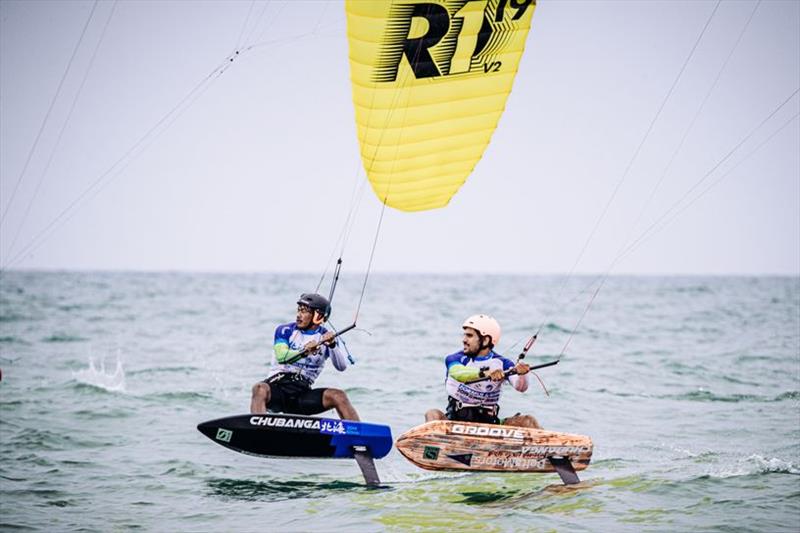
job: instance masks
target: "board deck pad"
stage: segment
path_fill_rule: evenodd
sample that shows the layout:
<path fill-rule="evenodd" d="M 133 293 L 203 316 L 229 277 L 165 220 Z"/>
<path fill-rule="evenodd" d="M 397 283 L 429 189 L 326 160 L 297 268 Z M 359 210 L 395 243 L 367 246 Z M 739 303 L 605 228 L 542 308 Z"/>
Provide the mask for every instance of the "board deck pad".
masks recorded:
<path fill-rule="evenodd" d="M 433 470 L 501 471 L 516 472 L 556 472 L 561 473 L 550 459 L 555 457 L 557 465 L 571 465 L 574 470 L 583 470 L 590 464 L 593 447 L 591 439 L 587 436 L 555 432 L 547 430 L 499 425 L 446 421 L 431 421 L 411 429 L 400 436 L 396 442 L 396 447 L 404 457 L 421 468 Z"/>
<path fill-rule="evenodd" d="M 235 451 L 251 455 L 269 457 L 340 458 L 354 458 L 354 447 L 374 458 L 381 458 L 388 454 L 392 446 L 391 430 L 388 426 L 344 420 L 322 418 L 299 415 L 267 413 L 239 415 L 203 422 L 196 427 L 199 431 L 215 442 Z"/>

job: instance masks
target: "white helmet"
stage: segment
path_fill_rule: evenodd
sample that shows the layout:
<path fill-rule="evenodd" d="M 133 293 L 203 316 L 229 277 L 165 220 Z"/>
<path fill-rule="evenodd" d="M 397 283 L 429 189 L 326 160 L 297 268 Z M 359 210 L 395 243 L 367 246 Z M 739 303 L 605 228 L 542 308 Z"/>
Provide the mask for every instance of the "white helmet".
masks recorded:
<path fill-rule="evenodd" d="M 501 329 L 499 324 L 496 319 L 488 315 L 480 314 L 471 316 L 464 321 L 462 328 L 468 327 L 474 329 L 482 336 L 489 337 L 493 346 L 495 346 L 499 343 L 501 334 Z"/>

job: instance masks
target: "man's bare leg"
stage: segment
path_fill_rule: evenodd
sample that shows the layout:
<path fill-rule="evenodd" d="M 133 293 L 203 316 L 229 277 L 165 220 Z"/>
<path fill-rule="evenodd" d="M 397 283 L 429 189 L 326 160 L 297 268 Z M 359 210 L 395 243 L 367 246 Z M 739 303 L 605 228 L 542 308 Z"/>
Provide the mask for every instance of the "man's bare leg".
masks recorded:
<path fill-rule="evenodd" d="M 339 389 L 327 388 L 323 394 L 323 405 L 326 409 L 335 408 L 341 419 L 355 421 L 361 421 L 355 409 L 350 402 L 345 392 Z"/>
<path fill-rule="evenodd" d="M 250 412 L 254 414 L 264 414 L 268 411 L 266 407 L 271 397 L 271 391 L 269 385 L 263 382 L 259 382 L 253 386 L 251 399 Z"/>
<path fill-rule="evenodd" d="M 438 409 L 429 409 L 425 414 L 425 420 L 426 422 L 438 420 L 446 420 L 446 417 L 445 413 Z"/>
<path fill-rule="evenodd" d="M 515 415 L 508 418 L 502 424 L 509 426 L 524 427 L 528 427 L 538 429 L 542 429 L 537 420 L 533 416 L 527 415 Z"/>

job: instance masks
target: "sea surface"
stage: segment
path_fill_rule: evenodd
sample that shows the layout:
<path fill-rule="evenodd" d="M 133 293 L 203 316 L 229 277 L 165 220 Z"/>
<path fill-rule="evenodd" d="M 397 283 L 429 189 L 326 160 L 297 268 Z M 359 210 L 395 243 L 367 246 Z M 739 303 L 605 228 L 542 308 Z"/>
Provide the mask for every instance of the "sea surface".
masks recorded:
<path fill-rule="evenodd" d="M 800 531 L 800 279 L 793 277 L 609 277 L 571 338 L 597 284 L 595 277 L 372 274 L 358 318 L 358 329 L 344 336 L 357 363 L 340 374 L 329 364 L 317 384 L 345 389 L 363 420 L 390 425 L 395 436 L 422 422 L 425 409 L 445 406 L 443 357 L 461 348 L 461 321 L 479 311 L 496 315 L 505 330 L 498 350 L 513 359 L 532 332 L 542 331 L 527 359 L 538 364 L 562 355 L 559 365 L 539 371 L 550 396 L 533 380 L 528 392 L 504 391 L 501 414 L 533 413 L 546 429 L 590 435 L 595 443 L 593 460 L 578 487 L 564 488 L 556 474 L 435 473 L 418 469 L 394 450 L 377 465 L 384 487 L 367 489 L 353 460 L 269 460 L 242 455 L 214 444 L 195 429 L 200 421 L 248 412 L 251 385 L 266 377 L 275 325 L 293 321 L 296 298 L 315 287 L 319 279 L 312 275 L 58 272 L 5 272 L 0 281 L 0 529 L 52 531 L 310 531 Z M 353 321 L 363 277 L 344 273 L 334 298 L 333 324 L 341 328 Z"/>

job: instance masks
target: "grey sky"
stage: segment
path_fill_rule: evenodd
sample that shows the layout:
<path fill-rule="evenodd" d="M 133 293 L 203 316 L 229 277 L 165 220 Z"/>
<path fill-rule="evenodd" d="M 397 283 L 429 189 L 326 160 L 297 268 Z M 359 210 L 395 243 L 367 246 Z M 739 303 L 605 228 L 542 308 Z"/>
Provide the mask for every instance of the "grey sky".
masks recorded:
<path fill-rule="evenodd" d="M 7 214 L 0 231 L 1 264 L 19 268 L 57 268 L 322 272 L 344 222 L 355 185 L 363 180 L 351 104 L 344 7 L 342 2 L 99 2 L 12 203 L 12 193 L 94 2 L 19 2 L 2 0 L 0 7 L 0 206 Z M 556 273 L 570 271 L 717 2 L 539 2 L 513 92 L 490 145 L 468 182 L 445 209 L 419 213 L 386 212 L 374 264 L 375 271 Z M 800 86 L 800 1 L 763 1 L 651 201 L 647 202 L 756 4 L 749 1 L 723 1 L 575 270 L 604 273 L 623 247 L 658 220 L 668 220 L 613 266 L 618 273 L 800 273 L 800 132 L 797 94 L 760 128 L 756 128 Z M 367 187 L 345 250 L 346 269 L 364 271 L 381 206 Z M 190 92 L 237 48 L 242 53 L 198 93 Z M 42 242 L 33 240 L 78 198 L 83 198 Z M 187 96 L 192 96 L 174 121 L 158 122 Z M 76 104 L 55 152 L 56 139 L 77 93 Z M 96 48 L 112 7 L 114 11 L 101 44 Z M 95 48 L 97 52 L 82 89 L 78 92 Z M 16 262 L 18 252 L 38 243 Z"/>

